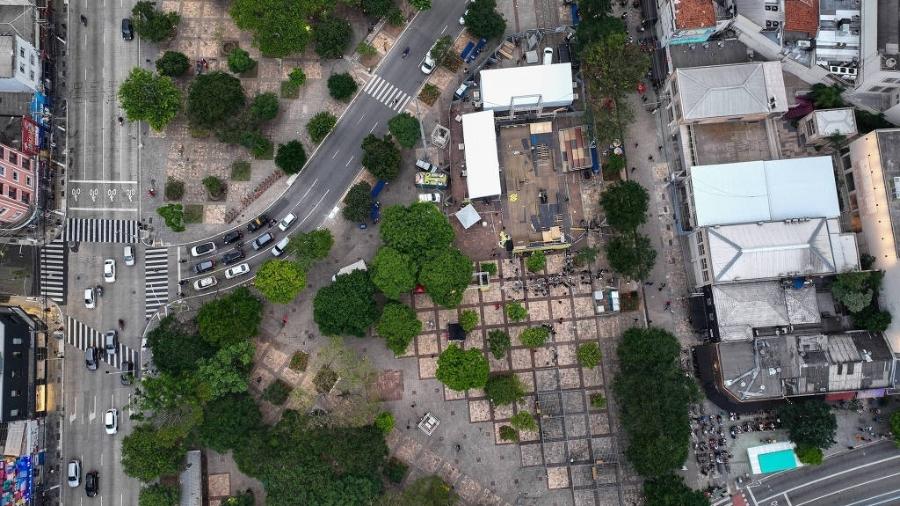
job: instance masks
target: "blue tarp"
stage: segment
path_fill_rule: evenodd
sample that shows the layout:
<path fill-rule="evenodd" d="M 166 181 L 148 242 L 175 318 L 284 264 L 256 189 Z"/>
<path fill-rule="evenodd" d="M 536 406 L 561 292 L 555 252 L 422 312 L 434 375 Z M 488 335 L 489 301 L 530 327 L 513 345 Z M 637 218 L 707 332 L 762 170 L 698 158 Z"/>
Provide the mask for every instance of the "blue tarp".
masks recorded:
<path fill-rule="evenodd" d="M 464 58 L 466 62 L 469 62 L 475 60 L 486 45 L 487 41 L 484 37 L 478 41 L 477 44 L 468 56 L 468 58 Z"/>
<path fill-rule="evenodd" d="M 387 183 L 385 180 L 378 180 L 376 184 L 372 189 L 370 194 L 373 199 L 377 198 L 380 193 L 383 189 Z"/>
<path fill-rule="evenodd" d="M 474 49 L 475 45 L 473 42 L 469 42 L 464 48 L 460 54 L 461 59 L 466 60 L 466 59 L 472 51 Z"/>
<path fill-rule="evenodd" d="M 601 168 L 600 167 L 599 154 L 595 145 L 590 148 L 591 160 L 591 169 L 594 174 L 598 174 Z"/>
<path fill-rule="evenodd" d="M 572 24 L 573 26 L 577 26 L 580 22 L 579 11 L 577 4 L 573 3 L 570 5 L 572 17 Z"/>

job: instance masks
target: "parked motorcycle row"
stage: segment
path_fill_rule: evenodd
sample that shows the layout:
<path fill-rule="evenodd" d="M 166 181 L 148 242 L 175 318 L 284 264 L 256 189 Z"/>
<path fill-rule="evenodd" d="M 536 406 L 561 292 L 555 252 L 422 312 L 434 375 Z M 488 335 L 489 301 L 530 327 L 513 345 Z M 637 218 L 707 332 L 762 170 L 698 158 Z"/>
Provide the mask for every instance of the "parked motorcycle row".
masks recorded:
<path fill-rule="evenodd" d="M 774 412 L 768 411 L 749 419 L 742 420 L 741 416 L 735 413 L 723 413 L 716 415 L 699 414 L 696 409 L 691 418 L 692 440 L 692 447 L 701 475 L 709 477 L 726 477 L 731 471 L 731 462 L 735 457 L 729 450 L 728 434 L 732 440 L 736 440 L 739 434 L 754 432 L 773 431 L 781 427 L 781 423 Z M 773 438 L 763 438 L 761 443 L 773 443 L 777 441 Z"/>

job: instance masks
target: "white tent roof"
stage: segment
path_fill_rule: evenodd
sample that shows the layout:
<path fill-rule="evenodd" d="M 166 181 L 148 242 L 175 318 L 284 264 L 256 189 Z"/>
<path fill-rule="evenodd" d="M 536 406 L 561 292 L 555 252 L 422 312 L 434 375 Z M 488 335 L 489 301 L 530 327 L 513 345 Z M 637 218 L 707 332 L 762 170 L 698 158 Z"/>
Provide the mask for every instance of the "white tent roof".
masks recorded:
<path fill-rule="evenodd" d="M 481 217 L 473 205 L 469 204 L 458 211 L 455 215 L 460 222 L 464 229 L 467 229 L 480 221 Z"/>
<path fill-rule="evenodd" d="M 470 199 L 500 195 L 501 191 L 496 133 L 494 125 L 494 115 L 492 110 L 485 110 L 480 112 L 463 115 L 462 119 L 468 191 L 468 195 Z"/>
<path fill-rule="evenodd" d="M 512 104 L 534 107 L 541 99 L 543 108 L 567 106 L 574 101 L 571 62 L 547 65 L 540 65 L 484 70 L 480 72 L 483 108 L 504 111 L 509 110 Z"/>
<path fill-rule="evenodd" d="M 840 216 L 831 157 L 823 156 L 780 160 L 745 162 L 715 165 L 694 166 L 690 170 L 690 181 L 698 226 L 708 226 L 801 218 L 832 218 Z"/>

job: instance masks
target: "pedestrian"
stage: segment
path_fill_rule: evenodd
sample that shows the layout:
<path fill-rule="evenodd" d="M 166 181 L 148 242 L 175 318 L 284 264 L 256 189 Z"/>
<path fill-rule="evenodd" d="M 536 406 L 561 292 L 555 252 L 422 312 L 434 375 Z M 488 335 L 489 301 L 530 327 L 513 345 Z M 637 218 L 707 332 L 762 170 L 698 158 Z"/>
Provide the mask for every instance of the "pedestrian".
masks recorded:
<path fill-rule="evenodd" d="M 660 285 L 658 288 L 658 291 L 661 292 L 662 292 L 665 286 L 664 285 Z"/>
<path fill-rule="evenodd" d="M 634 144 L 634 148 L 638 148 L 639 144 L 637 142 Z"/>
<path fill-rule="evenodd" d="M 654 158 L 653 155 L 649 155 L 648 157 L 648 161 L 652 162 L 653 160 L 654 162 Z"/>
<path fill-rule="evenodd" d="M 631 173 L 634 173 L 636 171 L 636 167 L 631 167 Z"/>
<path fill-rule="evenodd" d="M 661 145 L 658 146 L 658 151 L 660 151 L 661 152 L 663 148 L 663 146 Z"/>

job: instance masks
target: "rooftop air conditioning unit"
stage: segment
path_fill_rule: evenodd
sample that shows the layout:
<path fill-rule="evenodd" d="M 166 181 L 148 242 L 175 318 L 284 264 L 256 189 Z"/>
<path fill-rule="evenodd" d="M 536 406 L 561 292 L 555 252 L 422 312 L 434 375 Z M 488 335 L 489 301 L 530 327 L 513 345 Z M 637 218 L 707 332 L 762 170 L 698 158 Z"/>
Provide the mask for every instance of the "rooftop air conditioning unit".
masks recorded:
<path fill-rule="evenodd" d="M 896 68 L 897 64 L 897 59 L 892 57 L 891 57 L 884 59 L 884 66 L 887 68 L 891 69 Z"/>
<path fill-rule="evenodd" d="M 808 40 L 798 40 L 796 44 L 798 48 L 801 48 L 806 49 L 811 48 L 811 42 Z"/>
<path fill-rule="evenodd" d="M 900 199 L 900 177 L 895 177 L 893 178 L 894 182 L 894 198 L 896 199 Z"/>

